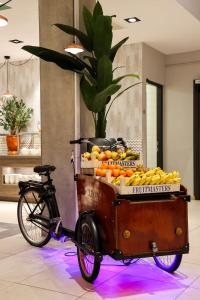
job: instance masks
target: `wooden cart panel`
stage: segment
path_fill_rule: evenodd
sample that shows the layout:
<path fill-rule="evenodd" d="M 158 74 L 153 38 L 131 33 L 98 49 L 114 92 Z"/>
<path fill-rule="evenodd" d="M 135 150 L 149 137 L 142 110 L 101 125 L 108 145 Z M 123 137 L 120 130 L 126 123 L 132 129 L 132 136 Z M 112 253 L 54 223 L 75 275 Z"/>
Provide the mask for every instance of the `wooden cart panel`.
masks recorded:
<path fill-rule="evenodd" d="M 116 244 L 116 248 L 120 250 L 125 256 L 141 254 L 141 253 L 152 254 L 152 243 L 155 242 L 159 252 L 179 251 L 185 247 L 188 243 L 187 209 L 187 202 L 179 198 L 177 198 L 172 200 L 168 199 L 153 201 L 138 202 L 132 201 L 121 201 L 120 205 L 116 207 Z"/>

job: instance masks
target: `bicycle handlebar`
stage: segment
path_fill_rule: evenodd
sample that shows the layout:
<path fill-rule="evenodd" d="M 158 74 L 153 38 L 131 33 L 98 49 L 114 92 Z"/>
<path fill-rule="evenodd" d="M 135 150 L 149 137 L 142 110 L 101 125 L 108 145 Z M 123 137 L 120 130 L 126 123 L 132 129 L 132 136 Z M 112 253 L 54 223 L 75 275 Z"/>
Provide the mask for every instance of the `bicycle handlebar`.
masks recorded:
<path fill-rule="evenodd" d="M 80 138 L 76 140 L 72 140 L 71 139 L 70 144 L 79 144 L 86 143 L 92 145 L 96 145 L 90 141 L 86 138 Z M 112 145 L 111 143 L 110 146 L 112 148 L 113 148 L 118 145 L 120 145 L 120 144 L 126 148 L 126 142 L 122 139 L 124 138 L 117 138 L 117 142 L 116 143 Z M 100 147 L 104 147 L 103 145 Z"/>
<path fill-rule="evenodd" d="M 71 139 L 70 144 L 81 144 L 81 143 L 83 139 L 84 138 L 81 138 L 76 140 L 72 140 Z"/>

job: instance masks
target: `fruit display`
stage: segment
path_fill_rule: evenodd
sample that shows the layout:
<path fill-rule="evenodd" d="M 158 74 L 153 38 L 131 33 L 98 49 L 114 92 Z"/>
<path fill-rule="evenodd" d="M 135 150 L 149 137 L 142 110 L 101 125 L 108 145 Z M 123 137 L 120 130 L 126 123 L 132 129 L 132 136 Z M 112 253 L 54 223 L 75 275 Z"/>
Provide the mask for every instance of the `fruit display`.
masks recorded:
<path fill-rule="evenodd" d="M 86 152 L 82 154 L 82 160 L 89 160 L 108 161 L 126 161 L 139 160 L 140 158 L 140 154 L 136 152 L 129 148 L 125 149 L 125 151 L 122 151 L 122 149 L 118 149 L 115 151 L 108 150 L 102 151 L 101 150 L 99 146 L 94 145 L 91 150 L 91 152 Z"/>
<path fill-rule="evenodd" d="M 151 185 L 174 184 L 180 184 L 181 180 L 180 175 L 178 171 L 175 171 L 168 173 L 164 171 L 159 167 L 157 167 L 153 169 L 146 168 L 141 165 L 139 165 L 134 168 L 130 168 L 126 169 L 118 165 L 109 165 L 105 163 L 103 163 L 100 167 L 96 169 L 96 176 L 106 177 L 106 175 L 113 177 L 114 177 L 111 182 L 111 183 L 116 185 L 120 185 L 120 181 L 123 177 L 125 187 L 126 186 L 132 186 Z"/>

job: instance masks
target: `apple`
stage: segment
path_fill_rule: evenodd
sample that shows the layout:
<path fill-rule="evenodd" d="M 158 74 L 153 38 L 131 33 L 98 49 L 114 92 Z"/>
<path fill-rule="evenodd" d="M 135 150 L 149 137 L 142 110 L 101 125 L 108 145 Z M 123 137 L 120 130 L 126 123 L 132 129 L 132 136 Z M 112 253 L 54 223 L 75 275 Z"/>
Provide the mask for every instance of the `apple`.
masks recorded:
<path fill-rule="evenodd" d="M 98 159 L 99 157 L 99 152 L 98 151 L 94 151 L 92 152 L 91 153 L 91 159 Z"/>
<path fill-rule="evenodd" d="M 112 159 L 115 160 L 118 158 L 118 153 L 114 151 L 112 151 Z"/>
<path fill-rule="evenodd" d="M 91 159 L 91 154 L 89 152 L 85 152 L 83 155 L 83 157 L 89 160 Z"/>
<path fill-rule="evenodd" d="M 109 150 L 107 150 L 104 152 L 108 160 L 109 159 L 112 157 L 112 152 Z"/>
<path fill-rule="evenodd" d="M 95 144 L 92 148 L 92 152 L 96 152 L 96 150 L 99 154 L 101 152 L 100 148 L 96 145 Z"/>
<path fill-rule="evenodd" d="M 101 161 L 106 161 L 107 159 L 107 158 L 104 152 L 102 152 L 99 154 L 99 158 L 97 158 Z"/>

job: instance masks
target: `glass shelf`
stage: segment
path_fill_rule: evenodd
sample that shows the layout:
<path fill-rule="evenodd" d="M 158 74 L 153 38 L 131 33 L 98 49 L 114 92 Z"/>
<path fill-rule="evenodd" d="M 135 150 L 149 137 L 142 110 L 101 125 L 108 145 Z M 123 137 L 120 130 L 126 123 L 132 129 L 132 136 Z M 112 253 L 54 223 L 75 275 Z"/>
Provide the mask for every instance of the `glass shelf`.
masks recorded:
<path fill-rule="evenodd" d="M 3 185 L 16 185 L 20 182 L 18 181 L 26 181 L 30 180 L 41 181 L 41 176 L 33 172 L 33 168 L 26 167 L 20 168 L 7 167 L 3 167 L 2 170 L 3 181 Z"/>

